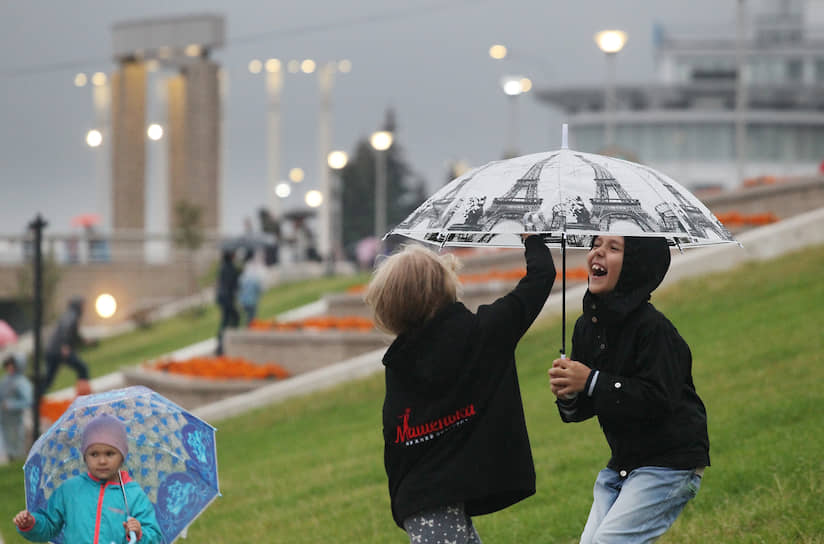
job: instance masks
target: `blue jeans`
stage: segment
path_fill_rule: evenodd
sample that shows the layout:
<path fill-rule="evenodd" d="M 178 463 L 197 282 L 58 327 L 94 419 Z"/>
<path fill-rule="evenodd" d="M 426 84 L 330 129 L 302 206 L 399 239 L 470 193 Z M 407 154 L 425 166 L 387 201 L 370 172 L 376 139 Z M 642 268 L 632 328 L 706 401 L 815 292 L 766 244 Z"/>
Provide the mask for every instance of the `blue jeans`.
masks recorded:
<path fill-rule="evenodd" d="M 626 543 L 639 544 L 652 542 L 668 530 L 689 500 L 695 497 L 701 484 L 701 477 L 693 470 L 677 470 L 661 467 L 641 467 L 632 471 L 624 479 L 617 472 L 607 468 L 599 472 L 594 487 L 594 500 L 587 522 L 580 540 L 581 544 L 593 544 L 604 543 L 615 544 Z"/>

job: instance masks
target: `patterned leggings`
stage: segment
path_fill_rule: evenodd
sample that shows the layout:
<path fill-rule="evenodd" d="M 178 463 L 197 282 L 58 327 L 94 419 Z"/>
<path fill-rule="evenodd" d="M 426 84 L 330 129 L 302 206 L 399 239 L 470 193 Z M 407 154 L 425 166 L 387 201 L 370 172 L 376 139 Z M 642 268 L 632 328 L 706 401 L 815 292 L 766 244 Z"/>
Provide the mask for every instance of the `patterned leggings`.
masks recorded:
<path fill-rule="evenodd" d="M 424 510 L 417 513 L 405 519 L 403 523 L 405 529 L 409 536 L 411 544 L 481 544 L 481 540 L 470 518 L 465 512 L 463 505 L 461 503 Z"/>

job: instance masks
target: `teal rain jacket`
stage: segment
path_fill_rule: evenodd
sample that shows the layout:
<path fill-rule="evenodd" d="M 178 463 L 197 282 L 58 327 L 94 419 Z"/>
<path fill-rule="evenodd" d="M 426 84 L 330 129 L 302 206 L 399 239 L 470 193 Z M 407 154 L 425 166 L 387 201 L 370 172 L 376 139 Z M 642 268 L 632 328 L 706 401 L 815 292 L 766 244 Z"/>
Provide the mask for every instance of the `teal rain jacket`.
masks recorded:
<path fill-rule="evenodd" d="M 121 544 L 129 540 L 123 524 L 127 519 L 123 494 L 119 483 L 100 481 L 88 474 L 84 474 L 68 479 L 49 498 L 47 508 L 32 512 L 36 524 L 27 531 L 17 531 L 28 540 L 36 542 L 45 542 L 56 537 L 63 529 L 63 543 Z M 163 542 L 153 505 L 137 482 L 131 479 L 126 471 L 121 471 L 131 516 L 137 519 L 141 525 L 140 544 L 159 544 Z"/>

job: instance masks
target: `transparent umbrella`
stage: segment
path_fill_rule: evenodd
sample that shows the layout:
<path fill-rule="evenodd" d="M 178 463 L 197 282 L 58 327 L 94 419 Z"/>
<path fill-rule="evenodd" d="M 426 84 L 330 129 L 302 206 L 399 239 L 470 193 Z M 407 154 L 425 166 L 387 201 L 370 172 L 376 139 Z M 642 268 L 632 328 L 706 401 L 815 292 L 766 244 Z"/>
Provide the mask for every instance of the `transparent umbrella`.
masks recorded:
<path fill-rule="evenodd" d="M 27 509 L 33 511 L 45 506 L 48 499 L 61 482 L 86 470 L 80 446 L 83 427 L 94 417 L 104 413 L 119 418 L 126 426 L 129 450 L 124 466 L 132 478 L 140 483 L 155 508 L 156 516 L 166 544 L 176 540 L 219 494 L 215 434 L 214 428 L 156 392 L 143 386 L 134 386 L 102 393 L 78 397 L 65 412 L 33 445 L 23 467 Z M 63 542 L 61 534 L 54 542 Z"/>
<path fill-rule="evenodd" d="M 737 242 L 723 225 L 697 197 L 670 177 L 645 165 L 617 158 L 571 150 L 567 145 L 567 131 L 564 125 L 561 149 L 492 162 L 469 171 L 450 182 L 430 197 L 389 233 L 443 246 L 522 247 L 521 235 L 527 233 L 540 234 L 549 246 L 562 248 L 564 293 L 562 307 L 565 314 L 566 248 L 589 249 L 592 238 L 597 235 L 641 236 L 664 237 L 673 245 L 683 248 Z M 562 330 L 561 354 L 565 353 L 565 330 Z"/>

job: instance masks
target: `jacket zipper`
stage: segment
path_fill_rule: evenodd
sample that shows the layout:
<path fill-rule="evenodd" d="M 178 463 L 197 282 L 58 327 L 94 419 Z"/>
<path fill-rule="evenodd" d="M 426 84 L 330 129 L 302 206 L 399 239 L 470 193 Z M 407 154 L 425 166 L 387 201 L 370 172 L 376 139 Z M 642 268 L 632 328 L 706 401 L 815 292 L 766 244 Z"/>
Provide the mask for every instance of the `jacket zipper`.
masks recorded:
<path fill-rule="evenodd" d="M 99 537 L 101 520 L 102 514 L 103 500 L 105 495 L 105 491 L 107 486 L 107 482 L 103 482 L 100 488 L 99 498 L 98 501 L 96 519 L 94 535 L 93 544 L 99 544 Z"/>

